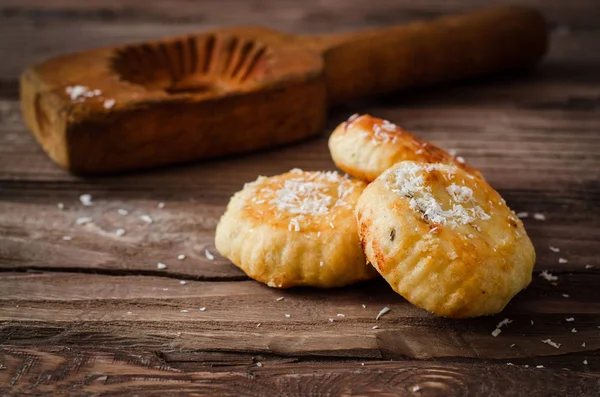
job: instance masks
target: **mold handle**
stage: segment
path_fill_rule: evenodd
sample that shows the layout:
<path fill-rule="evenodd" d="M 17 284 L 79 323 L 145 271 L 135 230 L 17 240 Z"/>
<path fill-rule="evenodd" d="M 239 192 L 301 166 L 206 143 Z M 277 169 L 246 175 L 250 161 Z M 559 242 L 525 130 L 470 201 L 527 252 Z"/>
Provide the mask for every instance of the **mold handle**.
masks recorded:
<path fill-rule="evenodd" d="M 406 25 L 355 33 L 324 36 L 303 37 L 302 39 L 309 47 L 322 52 L 325 63 L 324 70 L 330 105 L 353 99 L 390 92 L 405 88 L 442 83 L 455 80 L 532 67 L 541 60 L 547 50 L 548 36 L 546 21 L 537 11 L 522 7 L 502 7 L 453 16 L 443 17 L 430 21 L 411 23 Z"/>

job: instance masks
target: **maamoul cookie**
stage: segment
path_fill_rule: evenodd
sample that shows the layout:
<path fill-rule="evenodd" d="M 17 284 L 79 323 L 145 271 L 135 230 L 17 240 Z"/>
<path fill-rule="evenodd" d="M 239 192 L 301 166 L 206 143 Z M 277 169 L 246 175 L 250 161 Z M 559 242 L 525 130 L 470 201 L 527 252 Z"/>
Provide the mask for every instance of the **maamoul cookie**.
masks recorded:
<path fill-rule="evenodd" d="M 511 298 L 530 283 L 535 259 L 535 251 L 521 221 L 507 205 L 500 195 L 486 182 L 453 165 L 432 164 L 403 161 L 387 170 L 366 188 L 360 197 L 356 209 L 360 240 L 367 258 L 397 293 L 415 305 L 441 316 L 459 318 L 465 318 L 496 313 L 502 310 Z"/>
<path fill-rule="evenodd" d="M 377 272 L 367 263 L 359 242 L 354 210 L 357 199 L 365 187 L 364 182 L 340 176 L 337 172 L 310 172 L 294 169 L 287 173 L 271 177 L 259 177 L 255 182 L 249 183 L 232 197 L 217 227 L 215 240 L 217 250 L 245 272 L 250 277 L 271 287 L 286 288 L 295 286 L 338 287 L 377 277 Z"/>
<path fill-rule="evenodd" d="M 331 135 L 328 143 L 333 160 L 338 168 L 357 178 L 369 182 L 373 180 L 390 167 L 398 162 L 408 160 L 431 163 L 437 163 L 454 164 L 469 171 L 474 175 L 482 178 L 480 172 L 466 164 L 461 157 L 454 157 L 444 150 L 430 143 L 416 137 L 389 121 L 367 115 L 353 115 L 347 121 L 340 124 Z"/>

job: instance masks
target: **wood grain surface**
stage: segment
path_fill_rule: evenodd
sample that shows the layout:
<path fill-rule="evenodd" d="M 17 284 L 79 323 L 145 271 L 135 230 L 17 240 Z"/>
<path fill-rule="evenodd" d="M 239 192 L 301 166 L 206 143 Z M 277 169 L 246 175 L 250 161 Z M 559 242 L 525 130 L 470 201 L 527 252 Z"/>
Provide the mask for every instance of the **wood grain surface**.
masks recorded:
<path fill-rule="evenodd" d="M 538 9 L 550 20 L 551 52 L 540 68 L 531 73 L 412 91 L 339 106 L 329 117 L 326 129 L 315 139 L 265 152 L 112 177 L 79 178 L 62 171 L 45 156 L 23 125 L 18 102 L 18 74 L 32 63 L 60 53 L 233 25 L 260 25 L 300 34 L 343 32 L 368 27 L 381 27 L 504 2 L 460 1 L 298 1 L 239 0 L 191 2 L 183 0 L 82 1 L 72 0 L 0 0 L 0 171 L 0 395 L 85 396 L 281 395 L 562 396 L 600 395 L 600 57 L 600 17 L 596 0 L 515 1 Z M 333 127 L 356 111 L 386 118 L 447 149 L 453 149 L 480 170 L 516 212 L 529 212 L 524 222 L 538 255 L 532 286 L 518 295 L 500 315 L 463 321 L 439 319 L 410 305 L 380 280 L 336 290 L 296 289 L 278 292 L 250 280 L 214 250 L 214 229 L 230 195 L 259 175 L 273 175 L 296 167 L 312 170 L 334 170 L 325 142 Z M 490 334 L 505 317 L 511 321 L 496 338 Z M 80 194 L 92 194 L 93 206 L 84 206 L 79 200 Z M 386 305 L 392 310 L 376 322 L 375 315 Z M 540 276 L 545 269 L 558 278 L 552 282 Z M 92 217 L 87 224 L 77 225 L 78 218 Z M 534 213 L 544 214 L 545 220 L 534 219 Z M 541 341 L 551 339 L 559 349 Z M 209 261 L 206 249 L 216 257 Z"/>

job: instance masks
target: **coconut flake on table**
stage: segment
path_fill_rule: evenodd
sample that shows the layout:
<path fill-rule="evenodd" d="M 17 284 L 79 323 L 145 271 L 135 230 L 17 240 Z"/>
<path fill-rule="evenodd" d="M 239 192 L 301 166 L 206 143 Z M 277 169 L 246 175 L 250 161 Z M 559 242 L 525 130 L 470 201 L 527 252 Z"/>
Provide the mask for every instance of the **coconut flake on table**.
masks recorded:
<path fill-rule="evenodd" d="M 575 318 L 571 317 L 570 318 L 566 318 L 565 321 L 567 322 L 571 322 L 575 321 Z"/>
<path fill-rule="evenodd" d="M 184 280 L 180 280 L 179 283 L 181 285 L 186 285 L 187 283 L 188 282 Z"/>
<path fill-rule="evenodd" d="M 64 204 L 60 202 L 57 204 L 57 208 L 62 211 L 63 209 L 64 211 Z"/>
<path fill-rule="evenodd" d="M 390 312 L 391 309 L 389 307 L 385 307 L 380 310 L 380 311 L 377 315 L 375 319 L 377 321 L 381 317 L 387 313 Z"/>
<path fill-rule="evenodd" d="M 214 255 L 207 249 L 205 249 L 205 256 L 208 260 L 212 260 L 211 261 L 215 259 Z"/>
<path fill-rule="evenodd" d="M 119 209 L 118 208 L 117 213 L 124 216 L 129 214 L 129 211 L 125 209 Z"/>
<path fill-rule="evenodd" d="M 72 236 L 70 236 L 66 235 L 62 237 L 63 240 L 68 241 L 72 240 Z"/>
<path fill-rule="evenodd" d="M 491 335 L 494 337 L 496 337 L 502 332 L 501 329 L 497 328 L 495 329 L 491 332 Z"/>
<path fill-rule="evenodd" d="M 544 221 L 546 220 L 546 216 L 544 214 L 540 213 L 534 213 L 533 216 L 533 218 L 537 220 Z"/>
<path fill-rule="evenodd" d="M 116 103 L 117 102 L 113 99 L 105 99 L 103 103 L 103 107 L 106 109 L 111 109 Z"/>
<path fill-rule="evenodd" d="M 503 320 L 499 322 L 497 326 L 498 329 L 502 327 L 502 326 L 506 326 L 510 323 L 512 323 L 512 320 L 506 318 Z"/>
<path fill-rule="evenodd" d="M 274 300 L 278 301 L 281 301 L 285 298 L 283 297 L 279 297 Z"/>
<path fill-rule="evenodd" d="M 149 224 L 151 224 L 153 223 L 153 219 L 148 215 L 144 215 L 146 214 L 139 216 L 139 219 Z"/>
<path fill-rule="evenodd" d="M 115 235 L 118 237 L 120 237 L 126 234 L 126 233 L 125 229 L 121 228 L 120 228 L 115 231 Z"/>
<path fill-rule="evenodd" d="M 559 258 L 558 261 L 559 264 L 564 264 L 568 263 L 568 260 L 564 258 Z"/>
<path fill-rule="evenodd" d="M 291 318 L 291 314 L 287 314 L 287 313 L 283 315 L 287 318 Z"/>
<path fill-rule="evenodd" d="M 549 249 L 553 252 L 557 253 L 560 252 L 560 249 L 556 247 L 550 246 L 549 245 Z"/>
<path fill-rule="evenodd" d="M 92 196 L 89 194 L 81 194 L 79 198 L 80 202 L 85 206 L 91 206 L 93 205 L 92 200 Z"/>
<path fill-rule="evenodd" d="M 555 342 L 550 339 L 547 339 L 540 341 L 551 346 L 557 349 L 560 348 L 561 344 Z"/>
<path fill-rule="evenodd" d="M 157 264 L 157 268 L 163 270 L 161 269 L 166 269 L 167 267 L 167 265 L 163 263 L 158 262 L 160 263 Z"/>
<path fill-rule="evenodd" d="M 207 308 L 205 307 L 200 307 L 199 310 L 203 312 L 206 311 Z M 259 324 L 260 326 L 260 323 Z"/>
<path fill-rule="evenodd" d="M 587 264 L 585 265 L 585 269 L 590 269 L 594 267 L 593 265 Z"/>
<path fill-rule="evenodd" d="M 516 216 L 521 219 L 527 218 L 529 217 L 529 213 L 527 212 L 518 212 L 520 213 L 516 213 Z"/>
<path fill-rule="evenodd" d="M 547 280 L 548 281 L 554 281 L 558 280 L 558 277 L 553 275 L 547 270 L 542 270 L 544 271 L 540 272 L 539 276 Z"/>
<path fill-rule="evenodd" d="M 161 209 L 165 208 L 165 203 L 163 202 L 159 202 L 157 205 L 158 208 Z"/>
<path fill-rule="evenodd" d="M 84 225 L 88 223 L 92 222 L 93 219 L 90 217 L 79 217 L 81 218 L 77 218 L 76 223 L 78 225 Z"/>

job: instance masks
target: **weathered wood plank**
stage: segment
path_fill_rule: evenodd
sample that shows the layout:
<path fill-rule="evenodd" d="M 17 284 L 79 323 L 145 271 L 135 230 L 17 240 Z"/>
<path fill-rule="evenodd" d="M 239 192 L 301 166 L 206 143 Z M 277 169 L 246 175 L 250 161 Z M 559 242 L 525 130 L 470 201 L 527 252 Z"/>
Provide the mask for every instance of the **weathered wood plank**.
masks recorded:
<path fill-rule="evenodd" d="M 326 2 L 314 0 L 305 1 L 300 8 L 294 0 L 272 2 L 265 0 L 238 1 L 226 0 L 204 1 L 200 4 L 183 0 L 169 0 L 129 1 L 125 4 L 118 0 L 95 0 L 83 2 L 75 0 L 62 0 L 49 2 L 44 0 L 3 0 L 0 4 L 3 18 L 13 18 L 53 20 L 98 20 L 111 21 L 120 20 L 135 21 L 146 20 L 175 22 L 217 20 L 229 23 L 245 23 L 249 20 L 257 20 L 271 18 L 292 23 L 300 20 L 306 23 L 320 24 L 332 29 L 331 21 L 348 20 L 354 21 L 360 19 L 372 24 L 393 23 L 400 20 L 429 17 L 487 6 L 510 4 L 517 4 L 538 8 L 553 23 L 573 24 L 579 26 L 598 26 L 598 18 L 594 13 L 597 9 L 595 0 L 577 0 L 566 3 L 560 0 L 541 1 L 537 0 L 494 0 L 483 2 L 479 0 L 466 0 L 451 2 L 440 0 L 430 0 L 415 2 L 404 0 L 379 0 L 376 7 L 358 0 Z"/>
<path fill-rule="evenodd" d="M 438 318 L 412 306 L 380 281 L 332 291 L 305 289 L 276 291 L 253 281 L 237 282 L 189 282 L 182 286 L 178 280 L 153 277 L 114 277 L 97 275 L 8 273 L 0 277 L 0 340 L 20 346 L 44 346 L 49 343 L 76 346 L 100 345 L 117 349 L 130 346 L 157 351 L 198 351 L 249 352 L 290 356 L 319 356 L 356 358 L 477 359 L 505 360 L 526 365 L 547 365 L 582 370 L 583 360 L 588 360 L 588 369 L 600 369 L 598 327 L 600 323 L 600 294 L 597 290 L 598 275 L 561 275 L 556 287 L 539 277 L 499 315 L 463 321 L 456 321 Z M 504 317 L 512 321 L 497 338 L 490 334 Z M 378 320 L 374 320 L 381 308 L 387 306 L 392 310 Z M 562 346 L 557 349 L 541 342 L 549 338 Z"/>
<path fill-rule="evenodd" d="M 320 396 L 365 395 L 394 396 L 398 395 L 457 396 L 485 395 L 504 396 L 558 395 L 565 396 L 597 396 L 600 378 L 599 374 L 509 366 L 501 364 L 455 364 L 423 361 L 389 362 L 377 361 L 336 363 L 327 361 L 319 362 L 287 363 L 272 358 L 254 357 L 227 362 L 220 367 L 207 367 L 185 371 L 178 370 L 168 358 L 164 361 L 151 354 L 124 354 L 102 349 L 57 347 L 40 349 L 6 346 L 1 351 L 4 370 L 0 372 L 0 390 L 5 396 L 23 393 L 39 395 L 80 395 L 127 396 L 163 396 L 212 395 L 229 396 L 286 395 Z"/>

